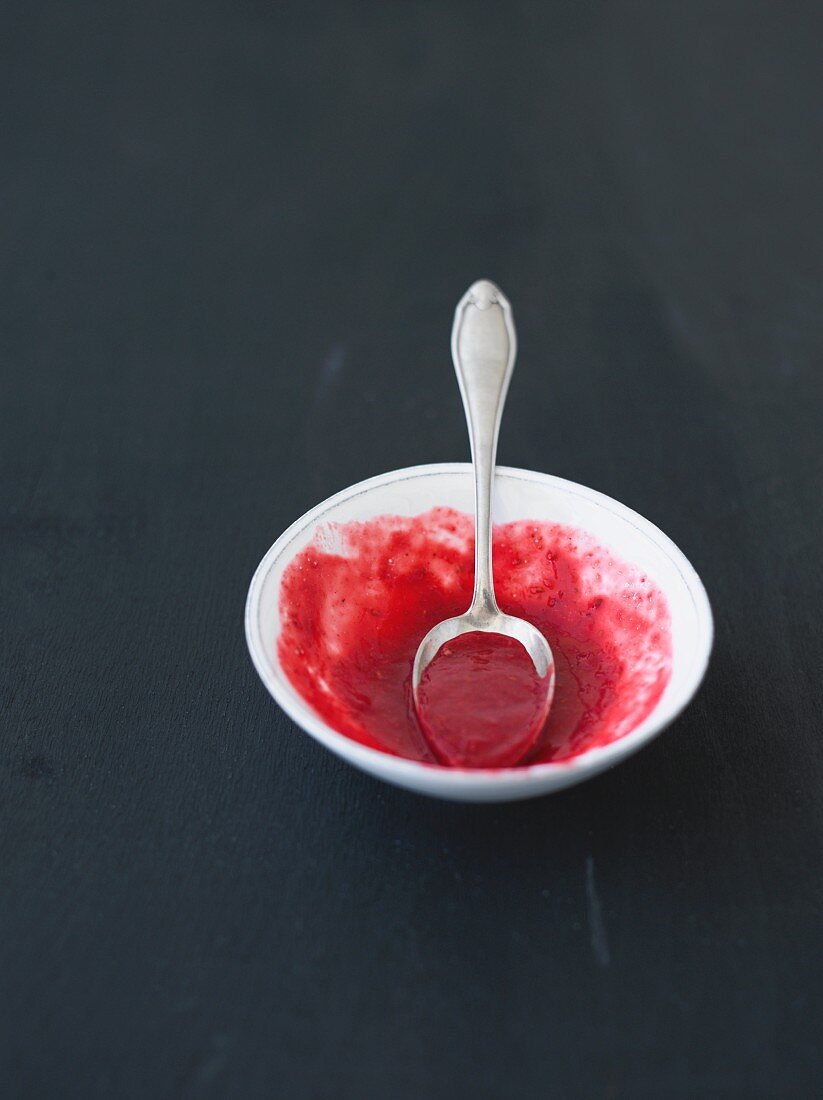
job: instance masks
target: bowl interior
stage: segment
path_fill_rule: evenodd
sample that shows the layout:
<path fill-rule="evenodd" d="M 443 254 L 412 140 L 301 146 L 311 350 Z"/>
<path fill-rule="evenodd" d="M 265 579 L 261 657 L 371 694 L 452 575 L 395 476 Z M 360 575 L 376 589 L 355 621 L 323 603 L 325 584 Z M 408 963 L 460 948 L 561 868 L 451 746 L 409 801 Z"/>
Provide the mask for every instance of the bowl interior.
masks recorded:
<path fill-rule="evenodd" d="M 643 569 L 666 594 L 671 612 L 673 655 L 671 679 L 652 714 L 635 730 L 614 744 L 585 753 L 576 761 L 578 769 L 590 756 L 620 757 L 623 743 L 627 753 L 658 731 L 680 711 L 701 681 L 711 645 L 712 623 L 707 597 L 696 573 L 676 546 L 656 527 L 618 502 L 583 486 L 535 472 L 498 467 L 495 490 L 494 517 L 496 522 L 529 519 L 553 521 L 584 529 L 624 559 Z M 394 471 L 355 485 L 317 506 L 289 528 L 268 551 L 252 581 L 247 608 L 247 634 L 252 657 L 269 690 L 292 717 L 329 747 L 358 765 L 397 782 L 405 782 L 412 768 L 426 773 L 426 786 L 439 781 L 433 776 L 452 775 L 451 770 L 404 760 L 355 744 L 326 725 L 292 687 L 278 661 L 277 647 L 280 625 L 278 606 L 282 572 L 296 553 L 310 542 L 319 528 L 327 523 L 369 519 L 384 514 L 415 515 L 440 505 L 471 513 L 474 505 L 471 467 L 467 464 L 444 464 Z M 504 774 L 555 771 L 569 772 L 569 764 L 540 764 L 531 768 L 510 770 Z M 489 782 L 490 773 L 463 772 L 460 783 Z"/>

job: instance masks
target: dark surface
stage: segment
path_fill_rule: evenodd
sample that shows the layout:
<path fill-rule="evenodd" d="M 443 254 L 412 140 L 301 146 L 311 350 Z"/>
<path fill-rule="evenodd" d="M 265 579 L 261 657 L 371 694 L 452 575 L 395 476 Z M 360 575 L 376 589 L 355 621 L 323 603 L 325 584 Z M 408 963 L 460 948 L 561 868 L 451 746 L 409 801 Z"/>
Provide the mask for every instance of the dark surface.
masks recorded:
<path fill-rule="evenodd" d="M 823 276 L 820 25 L 798 4 L 277 5 L 246 3 L 77 5 L 55 2 L 6 5 L 0 44 L 3 293 L 0 297 L 2 606 L 0 728 L 0 939 L 4 1097 L 606 1098 L 819 1096 L 823 799 L 820 709 Z M 522 347 L 501 442 L 501 460 L 589 483 L 648 515 L 679 543 L 704 578 L 716 612 L 717 646 L 704 690 L 675 728 L 614 772 L 556 797 L 498 808 L 440 804 L 380 785 L 330 756 L 286 720 L 252 672 L 241 628 L 246 586 L 257 561 L 282 528 L 327 494 L 388 467 L 466 457 L 464 426 L 447 350 L 452 308 L 478 275 L 496 278 L 514 302 Z"/>

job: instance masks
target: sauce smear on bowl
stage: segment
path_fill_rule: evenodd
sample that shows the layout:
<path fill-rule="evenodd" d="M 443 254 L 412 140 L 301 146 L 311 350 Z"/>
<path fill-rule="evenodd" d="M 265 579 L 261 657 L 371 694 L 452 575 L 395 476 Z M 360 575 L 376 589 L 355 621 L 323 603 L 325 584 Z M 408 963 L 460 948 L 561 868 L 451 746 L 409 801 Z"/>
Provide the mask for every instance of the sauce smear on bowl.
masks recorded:
<path fill-rule="evenodd" d="M 281 581 L 278 656 L 291 685 L 328 725 L 357 742 L 409 759 L 453 766 L 486 766 L 444 753 L 439 761 L 423 732 L 411 698 L 411 669 L 418 643 L 435 623 L 465 611 L 473 594 L 473 517 L 451 509 L 437 508 L 416 517 L 383 516 L 363 522 L 327 525 L 287 565 Z M 672 658 L 671 621 L 666 598 L 645 572 L 615 556 L 586 532 L 549 522 L 519 521 L 494 527 L 494 576 L 500 610 L 529 620 L 546 636 L 555 657 L 556 685 L 551 711 L 520 765 L 567 760 L 630 733 L 652 712 L 670 679 Z M 519 706 L 528 709 L 528 683 L 524 680 L 524 698 Z M 449 695 L 448 675 L 439 690 Z"/>

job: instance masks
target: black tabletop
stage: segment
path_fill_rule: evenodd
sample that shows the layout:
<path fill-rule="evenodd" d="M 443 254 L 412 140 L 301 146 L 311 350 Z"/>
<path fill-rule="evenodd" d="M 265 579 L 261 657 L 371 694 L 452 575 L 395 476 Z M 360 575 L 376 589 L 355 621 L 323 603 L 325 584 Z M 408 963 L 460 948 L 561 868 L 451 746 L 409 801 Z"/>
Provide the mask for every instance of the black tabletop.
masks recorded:
<path fill-rule="evenodd" d="M 820 734 L 823 279 L 820 22 L 799 4 L 453 4 L 79 3 L 33 0 L 4 10 L 1 55 L 0 529 L 3 533 L 0 734 L 0 1090 L 4 1097 L 569 1098 L 807 1097 L 820 1094 L 823 759 Z M 267 696 L 248 659 L 241 622 L 247 585 L 259 558 L 285 526 L 328 494 L 387 468 L 467 457 L 466 433 L 448 353 L 452 309 L 470 281 L 495 278 L 515 305 L 521 348 L 500 445 L 500 461 L 591 484 L 650 517 L 679 543 L 703 577 L 716 613 L 716 649 L 705 685 L 683 718 L 640 754 L 602 777 L 553 797 L 497 807 L 441 803 L 382 785 L 333 757 L 295 727 Z"/>

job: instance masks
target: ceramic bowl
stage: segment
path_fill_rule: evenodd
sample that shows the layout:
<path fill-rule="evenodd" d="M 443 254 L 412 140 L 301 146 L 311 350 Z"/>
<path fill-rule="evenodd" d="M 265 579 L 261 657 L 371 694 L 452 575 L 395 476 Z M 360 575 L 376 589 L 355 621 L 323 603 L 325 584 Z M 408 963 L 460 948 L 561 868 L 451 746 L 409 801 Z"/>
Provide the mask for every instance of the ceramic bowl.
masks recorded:
<path fill-rule="evenodd" d="M 712 644 L 713 626 L 708 598 L 699 577 L 681 551 L 658 528 L 631 509 L 592 489 L 547 474 L 502 467 L 497 468 L 494 505 L 495 523 L 526 519 L 557 522 L 586 530 L 621 557 L 644 570 L 666 594 L 671 611 L 673 650 L 672 676 L 656 707 L 638 727 L 617 741 L 562 762 L 495 770 L 457 770 L 400 758 L 354 742 L 328 725 L 292 687 L 277 658 L 279 588 L 285 566 L 311 541 L 319 526 L 332 522 L 362 521 L 384 514 L 415 515 L 441 505 L 472 513 L 475 503 L 471 465 L 452 463 L 420 466 L 389 472 L 349 487 L 310 510 L 283 533 L 265 555 L 251 581 L 246 606 L 246 636 L 253 663 L 270 693 L 297 725 L 337 755 L 381 780 L 421 793 L 454 800 L 499 802 L 538 796 L 575 784 L 616 764 L 658 735 L 686 707 L 704 676 Z"/>

